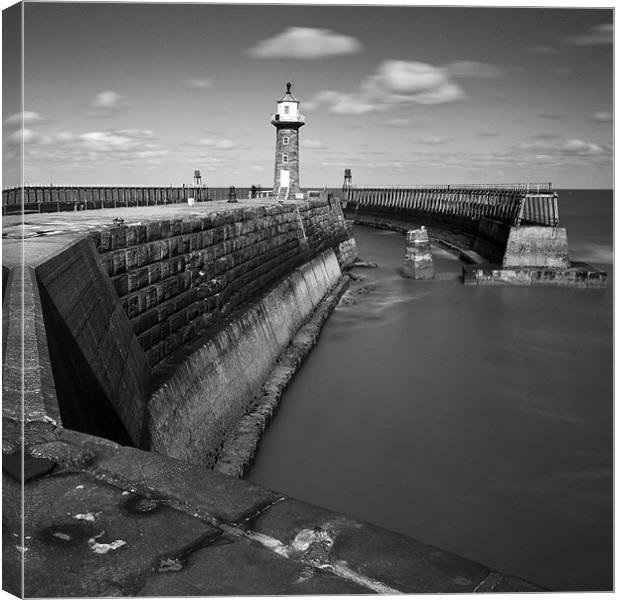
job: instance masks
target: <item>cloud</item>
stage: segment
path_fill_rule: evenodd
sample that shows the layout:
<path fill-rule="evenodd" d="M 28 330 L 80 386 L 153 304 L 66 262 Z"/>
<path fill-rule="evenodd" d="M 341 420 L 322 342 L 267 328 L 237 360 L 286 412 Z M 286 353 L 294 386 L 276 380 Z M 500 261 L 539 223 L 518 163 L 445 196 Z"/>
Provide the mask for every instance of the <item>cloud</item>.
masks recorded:
<path fill-rule="evenodd" d="M 598 144 L 577 139 L 572 139 L 565 142 L 563 146 L 563 152 L 580 156 L 599 156 L 607 153 L 606 149 Z"/>
<path fill-rule="evenodd" d="M 4 121 L 3 125 L 7 127 L 21 127 L 21 126 L 25 127 L 40 123 L 45 120 L 39 113 L 35 112 L 27 111 L 15 113 L 11 115 Z"/>
<path fill-rule="evenodd" d="M 96 162 L 116 162 L 122 164 L 138 161 L 145 164 L 152 164 L 154 160 L 158 160 L 169 153 L 156 141 L 154 133 L 149 130 L 130 129 L 122 130 L 93 131 L 81 133 L 75 133 L 68 131 L 60 131 L 44 135 L 29 129 L 24 129 L 24 153 L 27 158 L 44 162 L 73 165 Z M 15 132 L 15 141 L 17 141 L 17 134 L 22 132 Z M 12 141 L 13 136 L 9 136 L 8 143 Z"/>
<path fill-rule="evenodd" d="M 540 134 L 536 134 L 532 136 L 533 139 L 546 140 L 553 140 L 562 139 L 562 136 L 561 136 L 557 134 L 542 133 Z"/>
<path fill-rule="evenodd" d="M 221 140 L 217 140 L 209 138 L 202 138 L 197 141 L 194 144 L 198 146 L 212 148 L 220 150 L 229 150 L 234 148 L 234 143 L 227 139 Z"/>
<path fill-rule="evenodd" d="M 384 124 L 390 127 L 394 127 L 398 128 L 412 126 L 419 126 L 419 123 L 411 119 L 405 118 L 393 118 L 391 119 L 387 119 Z"/>
<path fill-rule="evenodd" d="M 261 41 L 254 47 L 248 50 L 249 55 L 259 58 L 293 58 L 310 60 L 324 58 L 330 56 L 353 54 L 360 52 L 362 47 L 359 41 L 352 37 L 335 33 L 327 29 L 303 27 L 290 27 L 281 33 L 271 38 Z"/>
<path fill-rule="evenodd" d="M 517 149 L 523 151 L 548 158 L 587 157 L 592 157 L 611 156 L 611 148 L 594 142 L 574 138 L 567 139 L 551 134 L 549 135 L 539 135 L 532 139 L 521 142 L 517 145 Z"/>
<path fill-rule="evenodd" d="M 610 24 L 600 24 L 592 27 L 588 33 L 568 36 L 565 39 L 566 44 L 577 46 L 587 46 L 609 44 L 613 44 L 613 24 L 609 23 Z"/>
<path fill-rule="evenodd" d="M 561 76 L 566 76 L 571 74 L 572 73 L 572 69 L 565 67 L 555 67 L 551 69 L 551 71 L 554 75 Z"/>
<path fill-rule="evenodd" d="M 496 137 L 499 135 L 497 131 L 492 130 L 488 130 L 486 131 L 482 131 L 477 134 L 481 137 Z"/>
<path fill-rule="evenodd" d="M 91 110 L 87 112 L 87 116 L 102 117 L 109 116 L 128 106 L 124 100 L 123 96 L 115 91 L 107 90 L 99 93 L 91 100 L 90 104 Z"/>
<path fill-rule="evenodd" d="M 302 148 L 309 149 L 315 149 L 324 148 L 324 144 L 321 141 L 317 140 L 302 138 L 300 144 Z"/>
<path fill-rule="evenodd" d="M 538 118 L 554 120 L 560 120 L 565 118 L 566 116 L 565 114 L 557 113 L 544 113 L 538 115 L 537 114 Z"/>
<path fill-rule="evenodd" d="M 424 63 L 399 60 L 387 60 L 380 64 L 375 72 L 362 81 L 357 92 L 349 93 L 330 90 L 321 91 L 304 104 L 310 111 L 324 105 L 331 113 L 350 114 L 355 115 L 386 111 L 393 107 L 409 104 L 433 105 L 452 102 L 466 98 L 464 91 L 454 82 L 448 69 Z M 474 69 L 466 67 L 462 70 L 473 73 Z"/>
<path fill-rule="evenodd" d="M 396 60 L 386 60 L 378 68 L 376 74 L 370 77 L 364 82 L 363 87 L 367 93 L 378 98 L 381 102 L 394 103 L 439 104 L 456 101 L 466 97 L 462 89 L 451 80 L 450 74 L 447 69 L 425 63 Z"/>
<path fill-rule="evenodd" d="M 554 47 L 543 45 L 539 45 L 537 46 L 533 46 L 524 48 L 525 51 L 533 54 L 540 55 L 555 55 L 559 53 L 558 49 Z"/>
<path fill-rule="evenodd" d="M 421 139 L 420 142 L 426 145 L 439 145 L 444 144 L 448 141 L 445 137 L 438 136 L 432 135 L 434 136 L 428 136 L 424 138 Z"/>
<path fill-rule="evenodd" d="M 325 90 L 317 94 L 309 101 L 305 103 L 305 107 L 309 110 L 313 110 L 320 106 L 326 105 L 331 113 L 344 114 L 365 114 L 379 111 L 385 109 L 381 105 L 371 99 L 359 94 L 352 94 L 329 90 Z"/>
<path fill-rule="evenodd" d="M 445 68 L 448 72 L 455 77 L 466 78 L 470 78 L 487 79 L 501 77 L 504 73 L 502 69 L 494 65 L 472 61 L 459 61 L 448 64 Z"/>
<path fill-rule="evenodd" d="M 591 116 L 591 120 L 602 123 L 611 123 L 613 120 L 612 114 L 607 111 L 596 111 Z"/>
<path fill-rule="evenodd" d="M 213 88 L 213 80 L 206 78 L 191 78 L 183 80 L 183 85 L 188 88 L 196 90 L 205 90 Z"/>
<path fill-rule="evenodd" d="M 118 108 L 122 105 L 122 96 L 114 91 L 102 91 L 91 101 L 91 105 L 93 108 L 97 108 L 109 110 L 114 110 Z"/>

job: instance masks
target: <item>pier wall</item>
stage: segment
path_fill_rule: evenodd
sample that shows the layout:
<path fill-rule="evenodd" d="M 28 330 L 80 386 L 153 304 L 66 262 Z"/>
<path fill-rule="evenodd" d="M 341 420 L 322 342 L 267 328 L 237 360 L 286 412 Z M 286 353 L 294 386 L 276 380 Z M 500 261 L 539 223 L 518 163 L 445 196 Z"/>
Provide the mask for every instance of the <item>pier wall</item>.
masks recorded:
<path fill-rule="evenodd" d="M 341 269 L 355 259 L 353 239 L 339 204 L 322 197 L 304 202 L 234 208 L 186 218 L 142 221 L 126 225 L 104 226 L 83 236 L 28 268 L 25 278 L 38 302 L 29 309 L 40 316 L 46 334 L 61 422 L 70 427 L 119 442 L 164 452 L 173 447 L 172 436 L 163 434 L 173 401 L 168 394 L 166 408 L 153 399 L 177 370 L 184 373 L 183 383 L 196 390 L 190 401 L 202 402 L 216 422 L 203 426 L 209 439 L 194 438 L 195 461 L 212 465 L 219 445 L 275 363 L 279 354 L 324 296 L 342 276 Z M 20 295 L 18 281 L 6 291 L 11 298 Z M 212 376 L 204 390 L 199 390 L 210 367 Z M 10 283 L 12 269 L 3 271 L 3 281 Z M 192 353 L 209 348 L 200 358 Z M 183 427 L 176 415 L 177 434 Z M 225 401 L 217 398 L 225 390 Z M 235 383 L 224 390 L 226 381 Z M 184 413 L 188 420 L 197 415 Z"/>
<path fill-rule="evenodd" d="M 342 276 L 334 251 L 329 249 L 295 270 L 283 281 L 218 333 L 195 350 L 153 394 L 149 400 L 149 429 L 151 436 L 151 449 L 182 460 L 213 467 L 217 461 L 219 450 L 237 423 L 253 403 L 278 358 L 290 343 L 297 331 L 312 314 L 322 299 L 338 282 Z"/>
<path fill-rule="evenodd" d="M 454 188 L 447 186 L 428 188 L 381 189 L 377 188 L 353 189 L 348 192 L 347 215 L 363 223 L 379 219 L 409 222 L 457 234 L 467 249 L 472 250 L 489 263 L 503 267 L 570 268 L 566 230 L 559 226 L 559 217 L 556 194 L 547 186 L 516 185 L 484 188 L 477 186 Z"/>

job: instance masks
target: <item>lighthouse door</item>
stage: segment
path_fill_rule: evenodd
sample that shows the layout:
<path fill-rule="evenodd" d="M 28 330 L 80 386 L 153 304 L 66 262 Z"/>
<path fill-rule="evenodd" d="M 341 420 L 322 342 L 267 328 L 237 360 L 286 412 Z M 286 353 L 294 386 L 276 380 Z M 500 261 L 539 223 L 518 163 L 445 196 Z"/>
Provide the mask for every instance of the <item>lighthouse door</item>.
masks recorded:
<path fill-rule="evenodd" d="M 290 171 L 288 170 L 281 170 L 280 173 L 280 186 L 283 187 L 289 187 L 289 177 Z"/>

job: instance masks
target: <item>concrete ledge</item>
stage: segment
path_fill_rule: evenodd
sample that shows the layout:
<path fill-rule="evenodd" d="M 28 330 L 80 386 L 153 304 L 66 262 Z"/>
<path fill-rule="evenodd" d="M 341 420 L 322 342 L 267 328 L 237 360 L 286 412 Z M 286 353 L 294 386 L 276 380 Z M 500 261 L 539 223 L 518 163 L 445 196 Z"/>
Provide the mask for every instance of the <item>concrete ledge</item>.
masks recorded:
<path fill-rule="evenodd" d="M 467 265 L 463 267 L 463 284 L 470 285 L 489 286 L 502 285 L 528 287 L 568 287 L 586 289 L 601 289 L 607 286 L 607 273 L 596 269 L 584 263 L 573 263 L 569 269 L 531 267 L 501 267 L 497 265 Z"/>
<path fill-rule="evenodd" d="M 32 597 L 105 596 L 160 596 L 343 594 L 495 591 L 543 591 L 539 587 L 427 545 L 332 511 L 298 501 L 279 493 L 164 456 L 122 446 L 100 438 L 58 428 L 27 449 L 31 460 L 49 460 L 54 470 L 28 481 L 23 488 L 25 504 L 24 538 L 21 537 L 22 517 L 19 508 L 22 485 L 10 477 L 4 477 L 4 589 L 14 594 Z M 24 559 L 25 589 L 21 590 L 20 563 Z"/>

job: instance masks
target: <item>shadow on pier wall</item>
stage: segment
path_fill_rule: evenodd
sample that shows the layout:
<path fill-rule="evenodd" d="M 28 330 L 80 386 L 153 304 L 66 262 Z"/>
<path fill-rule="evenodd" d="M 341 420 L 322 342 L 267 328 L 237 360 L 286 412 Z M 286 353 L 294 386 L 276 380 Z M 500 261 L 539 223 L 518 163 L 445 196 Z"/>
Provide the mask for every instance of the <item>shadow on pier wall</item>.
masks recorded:
<path fill-rule="evenodd" d="M 51 363 L 61 419 L 64 427 L 111 440 L 125 446 L 133 444 L 130 437 L 107 397 L 62 317 L 55 307 L 44 285 L 39 282 L 40 295 Z"/>

